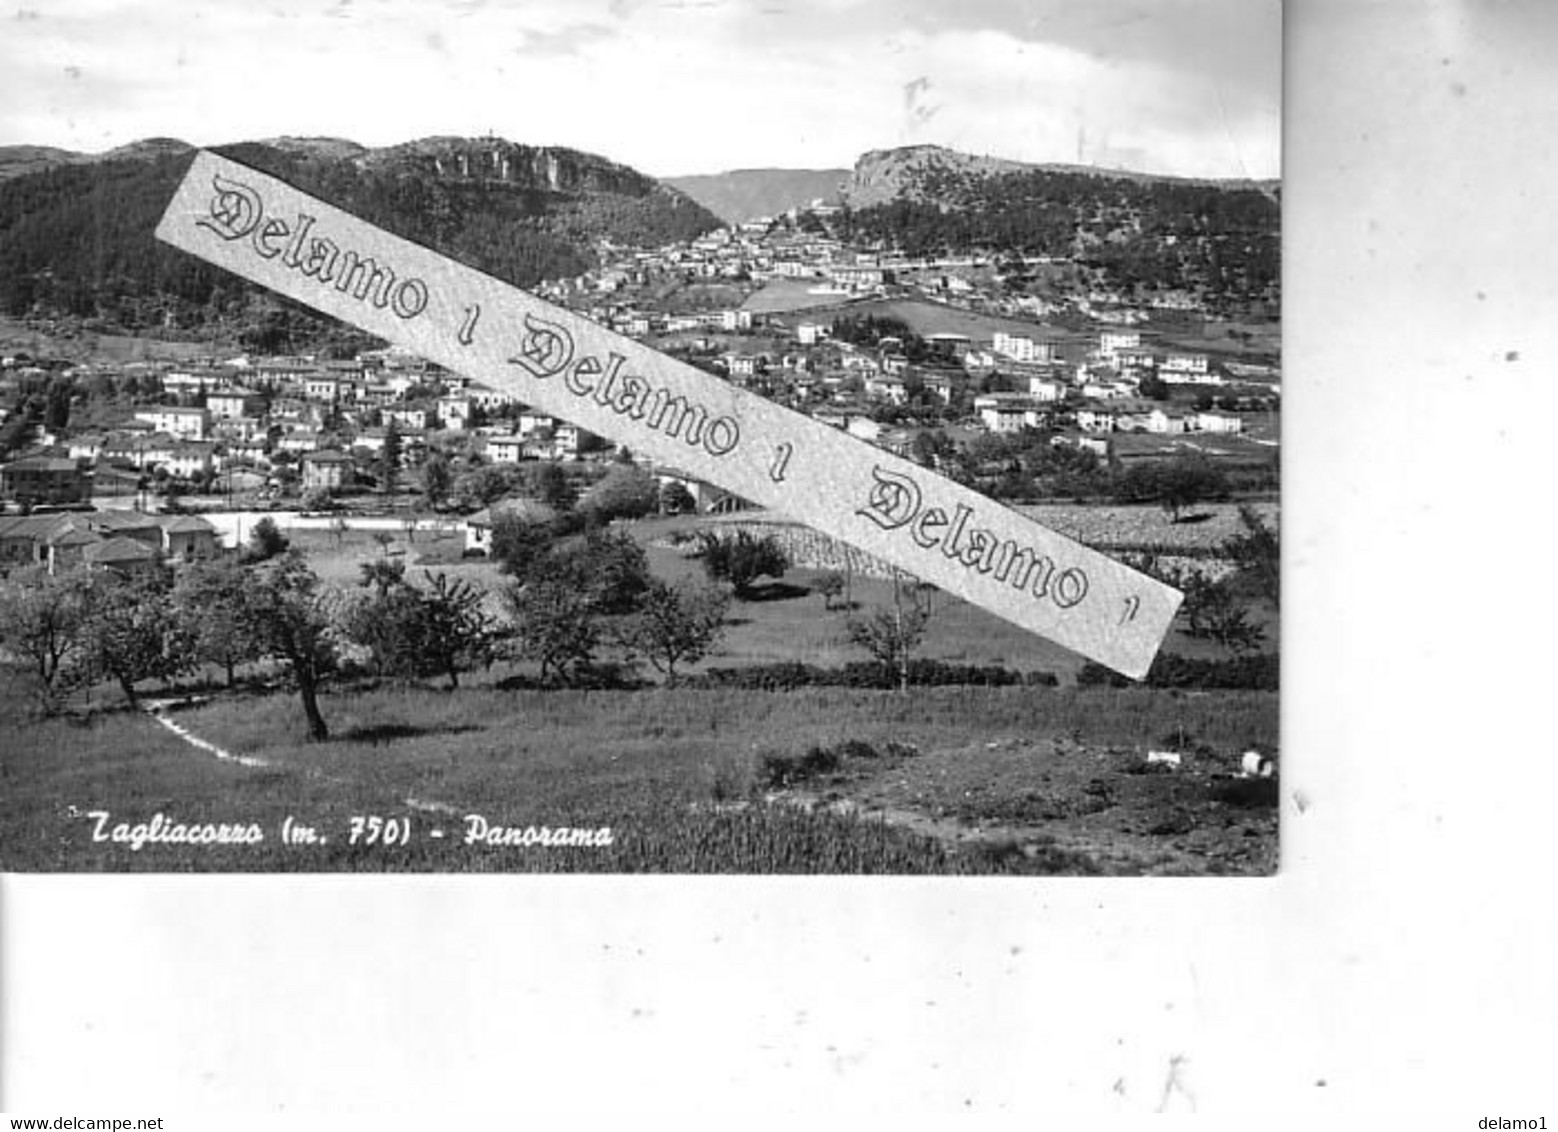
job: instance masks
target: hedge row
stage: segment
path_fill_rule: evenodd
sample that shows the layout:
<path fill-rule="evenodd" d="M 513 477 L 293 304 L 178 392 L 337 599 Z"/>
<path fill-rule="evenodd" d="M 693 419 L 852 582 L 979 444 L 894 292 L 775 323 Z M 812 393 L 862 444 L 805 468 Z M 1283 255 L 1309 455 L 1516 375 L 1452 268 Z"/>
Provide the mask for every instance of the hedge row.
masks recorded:
<path fill-rule="evenodd" d="M 783 691 L 803 687 L 837 687 L 889 689 L 899 686 L 899 675 L 881 665 L 869 662 L 856 662 L 837 668 L 824 668 L 799 662 L 780 662 L 736 668 L 716 668 L 682 681 L 683 687 L 706 688 L 734 688 L 746 690 Z M 972 685 L 981 686 L 1057 686 L 1059 680 L 1053 673 L 1038 671 L 1022 673 L 996 665 L 962 665 L 926 659 L 913 661 L 909 665 L 909 683 L 919 686 Z"/>
<path fill-rule="evenodd" d="M 1172 653 L 1160 653 L 1154 661 L 1144 682 L 1149 687 L 1181 689 L 1256 690 L 1279 690 L 1280 657 L 1270 654 L 1253 655 L 1223 660 L 1195 659 Z M 1100 686 L 1127 687 L 1132 684 L 1129 679 L 1095 662 L 1087 662 L 1078 673 L 1077 682 L 1079 687 Z"/>

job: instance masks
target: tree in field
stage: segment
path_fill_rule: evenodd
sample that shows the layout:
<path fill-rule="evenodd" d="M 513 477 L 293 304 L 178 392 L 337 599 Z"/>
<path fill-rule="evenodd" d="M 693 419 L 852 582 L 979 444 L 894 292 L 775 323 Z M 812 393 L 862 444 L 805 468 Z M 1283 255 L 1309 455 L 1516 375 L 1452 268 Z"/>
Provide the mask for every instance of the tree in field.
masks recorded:
<path fill-rule="evenodd" d="M 844 575 L 837 571 L 828 571 L 819 578 L 816 588 L 823 595 L 825 611 L 832 611 L 838 598 L 843 594 L 845 587 Z"/>
<path fill-rule="evenodd" d="M 485 591 L 463 579 L 450 580 L 443 572 L 436 575 L 427 573 L 429 588 L 421 594 L 423 649 L 421 653 L 424 671 L 440 673 L 448 677 L 450 690 L 457 689 L 459 672 L 480 664 L 488 664 L 493 659 L 497 642 L 496 631 L 483 606 Z"/>
<path fill-rule="evenodd" d="M 1238 598 L 1229 579 L 1211 580 L 1193 571 L 1180 581 L 1186 596 L 1180 611 L 1188 623 L 1187 631 L 1190 636 L 1213 640 L 1236 653 L 1252 652 L 1259 648 L 1265 637 L 1265 629 L 1251 620 L 1249 608 Z"/>
<path fill-rule="evenodd" d="M 573 506 L 577 497 L 576 489 L 560 465 L 554 461 L 543 461 L 527 473 L 529 494 L 559 512 L 569 511 Z"/>
<path fill-rule="evenodd" d="M 1242 505 L 1238 512 L 1246 533 L 1226 540 L 1220 549 L 1223 556 L 1232 561 L 1240 578 L 1248 581 L 1260 595 L 1270 600 L 1274 607 L 1279 605 L 1281 572 L 1280 546 L 1277 528 L 1268 525 L 1249 505 Z"/>
<path fill-rule="evenodd" d="M 249 577 L 244 569 L 231 562 L 200 563 L 182 572 L 175 585 L 172 600 L 197 661 L 218 665 L 224 669 L 227 687 L 233 687 L 237 665 L 258 659 L 254 641 L 245 630 L 242 611 Z"/>
<path fill-rule="evenodd" d="M 90 677 L 90 645 L 85 629 L 90 607 L 87 580 L 83 574 L 49 575 L 40 566 L 17 571 L 0 584 L 0 646 L 21 660 L 37 682 L 37 693 L 45 714 L 56 714 L 65 695 Z"/>
<path fill-rule="evenodd" d="M 1227 489 L 1226 476 L 1203 456 L 1187 456 L 1174 459 L 1158 470 L 1158 502 L 1170 516 L 1172 522 L 1178 523 L 1186 510 L 1205 500 L 1225 493 Z"/>
<path fill-rule="evenodd" d="M 403 451 L 403 438 L 396 419 L 391 418 L 385 433 L 384 442 L 379 454 L 378 463 L 379 482 L 381 490 L 386 494 L 392 494 L 395 489 Z"/>
<path fill-rule="evenodd" d="M 659 490 L 654 477 L 644 470 L 633 466 L 616 466 L 579 500 L 579 509 L 604 523 L 616 518 L 637 519 L 653 513 L 659 505 Z"/>
<path fill-rule="evenodd" d="M 429 454 L 421 469 L 421 476 L 423 491 L 428 503 L 434 510 L 438 510 L 450 494 L 453 483 L 453 474 L 449 460 L 443 453 L 435 451 Z"/>
<path fill-rule="evenodd" d="M 505 549 L 505 567 L 517 580 L 502 596 L 514 626 L 512 655 L 541 663 L 543 681 L 566 684 L 575 683 L 588 669 L 604 633 L 604 618 L 635 612 L 653 584 L 644 550 L 629 535 L 595 530 L 582 535 L 559 537 L 545 525 L 529 524 L 514 529 L 515 544 Z M 493 548 L 498 552 L 496 529 Z"/>
<path fill-rule="evenodd" d="M 369 669 L 377 677 L 398 677 L 412 674 L 415 661 L 418 604 L 412 594 L 398 591 L 381 596 L 358 590 L 338 595 L 331 612 L 335 625 L 347 641 L 367 651 Z"/>
<path fill-rule="evenodd" d="M 667 514 L 686 514 L 696 510 L 696 502 L 692 494 L 684 484 L 678 481 L 670 480 L 660 489 L 659 504 L 661 511 Z"/>
<path fill-rule="evenodd" d="M 901 691 L 907 692 L 912 655 L 923 640 L 932 612 L 922 587 L 906 584 L 901 574 L 894 572 L 894 606 L 874 610 L 869 617 L 851 617 L 846 625 L 846 632 L 851 642 L 869 653 L 890 677 L 896 677 Z"/>
<path fill-rule="evenodd" d="M 494 511 L 490 555 L 503 573 L 524 579 L 532 563 L 578 523 L 577 516 L 559 516 L 551 520 L 531 518 L 513 511 Z"/>
<path fill-rule="evenodd" d="M 646 554 L 642 547 L 627 534 L 591 531 L 582 539 L 563 544 L 556 552 L 576 585 L 588 592 L 597 610 L 603 614 L 622 614 L 634 610 L 648 591 L 652 580 Z"/>
<path fill-rule="evenodd" d="M 517 490 L 523 479 L 520 471 L 516 466 L 484 464 L 470 467 L 459 475 L 455 482 L 454 493 L 457 501 L 461 507 L 476 508 L 490 504 Z"/>
<path fill-rule="evenodd" d="M 370 651 L 376 674 L 399 678 L 441 675 L 448 677 L 451 689 L 457 688 L 460 671 L 491 660 L 496 637 L 482 605 L 484 591 L 470 583 L 426 572 L 428 588 L 424 589 L 405 581 L 402 563 L 384 561 L 363 565 L 362 589 L 342 600 L 335 618 L 344 637 Z"/>
<path fill-rule="evenodd" d="M 290 551 L 249 568 L 242 615 L 243 628 L 252 636 L 260 653 L 280 659 L 287 665 L 301 697 L 311 740 L 328 740 L 329 732 L 318 705 L 318 693 L 325 679 L 334 669 L 337 659 L 332 619 L 321 594 L 319 580 L 297 551 Z"/>
<path fill-rule="evenodd" d="M 600 618 L 588 594 L 580 590 L 569 578 L 543 575 L 525 582 L 515 583 L 503 592 L 503 600 L 512 621 L 512 656 L 539 662 L 542 683 L 572 684 L 590 666 L 601 637 Z"/>
<path fill-rule="evenodd" d="M 733 536 L 704 531 L 701 536 L 703 566 L 711 580 L 729 582 L 734 588 L 736 599 L 749 597 L 751 584 L 762 575 L 780 579 L 789 567 L 788 557 L 774 535 L 755 536 L 745 530 L 738 530 Z"/>
<path fill-rule="evenodd" d="M 671 585 L 656 579 L 642 598 L 636 612 L 626 619 L 618 634 L 619 641 L 634 655 L 642 655 L 666 677 L 668 686 L 676 686 L 678 664 L 696 662 L 705 657 L 722 633 L 729 598 L 723 591 L 711 586 L 695 587 L 685 584 Z"/>
<path fill-rule="evenodd" d="M 274 520 L 267 516 L 258 521 L 251 531 L 247 549 L 247 557 L 254 561 L 265 561 L 276 557 L 286 552 L 290 546 L 289 541 L 281 532 Z"/>
<path fill-rule="evenodd" d="M 155 574 L 131 578 L 108 572 L 92 574 L 88 586 L 88 612 L 84 630 L 92 673 L 116 680 L 132 708 L 139 703 L 134 685 L 148 679 L 166 680 L 192 667 L 195 656 L 195 641 L 173 604 L 171 574 L 162 570 Z"/>
<path fill-rule="evenodd" d="M 403 560 L 398 558 L 381 557 L 379 559 L 361 563 L 359 584 L 365 588 L 372 588 L 380 599 L 393 589 L 404 585 L 405 564 Z"/>
<path fill-rule="evenodd" d="M 74 378 L 56 377 L 50 381 L 47 389 L 43 414 L 43 427 L 48 431 L 57 435 L 65 430 L 69 422 L 71 401 L 74 390 Z"/>

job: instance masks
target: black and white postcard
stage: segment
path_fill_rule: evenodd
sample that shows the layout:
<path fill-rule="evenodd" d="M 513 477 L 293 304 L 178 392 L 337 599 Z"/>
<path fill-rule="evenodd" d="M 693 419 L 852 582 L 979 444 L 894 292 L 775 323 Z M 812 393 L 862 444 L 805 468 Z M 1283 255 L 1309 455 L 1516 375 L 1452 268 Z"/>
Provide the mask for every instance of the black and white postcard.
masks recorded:
<path fill-rule="evenodd" d="M 278 8 L 66 5 L 14 13 L 0 164 L 0 431 L 5 869 L 27 872 L 472 872 L 1172 876 L 1271 874 L 1278 860 L 1281 349 L 1280 17 L 1276 5 L 672 5 L 350 4 Z"/>

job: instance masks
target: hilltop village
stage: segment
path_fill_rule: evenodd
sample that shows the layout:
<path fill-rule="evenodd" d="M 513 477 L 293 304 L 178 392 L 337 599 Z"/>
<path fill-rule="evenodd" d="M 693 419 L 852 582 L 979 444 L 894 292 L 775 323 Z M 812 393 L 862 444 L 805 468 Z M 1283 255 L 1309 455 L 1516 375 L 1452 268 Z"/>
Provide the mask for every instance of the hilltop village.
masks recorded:
<path fill-rule="evenodd" d="M 1189 292 L 1156 293 L 1143 303 L 1077 280 L 1063 260 L 969 255 L 922 258 L 851 247 L 828 233 L 831 208 L 821 204 L 774 219 L 747 222 L 653 250 L 600 245 L 600 269 L 539 286 L 539 295 L 774 401 L 1017 503 L 1047 498 L 1042 471 L 1067 449 L 1067 495 L 1107 494 L 1103 473 L 1134 462 L 1195 453 L 1224 466 L 1243 487 L 1274 489 L 1280 381 L 1275 325 L 1216 318 Z M 0 358 L 0 443 L 6 448 L 0 488 L 11 514 L 88 505 L 175 512 L 194 506 L 326 509 L 346 496 L 369 506 L 421 480 L 429 460 L 448 470 L 434 474 L 431 505 L 470 512 L 493 502 L 490 489 L 461 490 L 480 469 L 540 461 L 620 463 L 635 459 L 577 427 L 392 347 L 337 357 L 215 352 L 180 362 L 88 359 L 69 362 L 20 350 Z M 681 482 L 697 507 L 731 509 L 743 503 L 668 468 L 652 468 L 662 483 Z M 48 546 L 10 546 L 6 560 L 51 561 Z M 1043 460 L 1022 453 L 1048 447 Z"/>

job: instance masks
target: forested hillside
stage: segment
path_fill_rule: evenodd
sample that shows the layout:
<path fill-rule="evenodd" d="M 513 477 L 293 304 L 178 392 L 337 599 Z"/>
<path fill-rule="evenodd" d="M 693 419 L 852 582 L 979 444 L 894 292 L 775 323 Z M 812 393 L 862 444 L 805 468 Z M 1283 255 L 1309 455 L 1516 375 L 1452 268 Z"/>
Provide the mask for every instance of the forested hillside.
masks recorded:
<path fill-rule="evenodd" d="M 1097 269 L 1110 285 L 1130 293 L 1189 289 L 1216 307 L 1276 301 L 1280 282 L 1280 191 L 1271 184 L 1185 180 L 1065 168 L 1004 168 L 985 159 L 925 148 L 865 155 L 844 197 L 854 204 L 837 221 L 846 240 L 897 248 L 913 255 L 979 250 L 1068 258 Z"/>
<path fill-rule="evenodd" d="M 519 146 L 496 139 L 433 139 L 383 151 L 285 140 L 218 147 L 218 153 L 277 176 L 407 238 L 416 240 L 523 287 L 544 279 L 576 275 L 596 265 L 596 242 L 659 243 L 690 238 L 719 225 L 716 218 L 689 198 L 625 167 L 577 151 Z M 58 165 L 0 182 L 0 310 L 12 315 L 73 316 L 128 330 L 166 327 L 189 331 L 252 333 L 257 316 L 254 288 L 155 241 L 154 228 L 195 152 L 183 144 L 163 142 L 119 155 Z M 280 309 L 267 300 L 261 312 Z"/>

